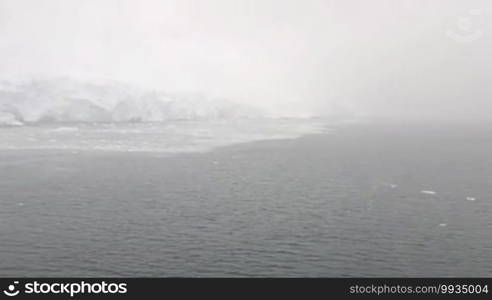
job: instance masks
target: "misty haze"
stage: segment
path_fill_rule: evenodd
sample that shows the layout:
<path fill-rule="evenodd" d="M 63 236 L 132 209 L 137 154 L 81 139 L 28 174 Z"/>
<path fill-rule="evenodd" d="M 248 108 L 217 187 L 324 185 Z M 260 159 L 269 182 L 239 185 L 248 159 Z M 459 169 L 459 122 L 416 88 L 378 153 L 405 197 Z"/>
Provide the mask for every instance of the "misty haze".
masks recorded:
<path fill-rule="evenodd" d="M 384 277 L 475 277 L 492 275 L 492 21 L 491 1 L 293 0 L 0 0 L 0 276 L 147 277 Z"/>

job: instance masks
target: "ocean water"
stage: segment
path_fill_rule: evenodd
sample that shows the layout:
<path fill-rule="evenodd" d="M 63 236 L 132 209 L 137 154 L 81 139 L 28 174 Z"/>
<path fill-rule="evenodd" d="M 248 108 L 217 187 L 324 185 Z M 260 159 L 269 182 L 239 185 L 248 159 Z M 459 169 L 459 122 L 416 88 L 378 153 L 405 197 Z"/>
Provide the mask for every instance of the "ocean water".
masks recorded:
<path fill-rule="evenodd" d="M 492 276 L 492 127 L 470 125 L 380 124 L 357 124 L 334 126 L 284 120 L 264 123 L 253 121 L 240 124 L 160 124 L 29 126 L 0 129 L 0 276 L 184 276 L 188 277 L 251 276 Z"/>

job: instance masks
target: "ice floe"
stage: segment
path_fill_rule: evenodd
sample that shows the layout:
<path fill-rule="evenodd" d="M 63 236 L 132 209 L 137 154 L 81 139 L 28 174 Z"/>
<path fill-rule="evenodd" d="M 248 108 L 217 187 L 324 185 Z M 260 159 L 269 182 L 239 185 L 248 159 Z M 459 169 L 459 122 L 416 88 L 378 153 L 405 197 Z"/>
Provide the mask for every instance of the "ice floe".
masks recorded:
<path fill-rule="evenodd" d="M 434 191 L 430 190 L 422 190 L 421 193 L 423 194 L 434 195 L 438 194 Z"/>

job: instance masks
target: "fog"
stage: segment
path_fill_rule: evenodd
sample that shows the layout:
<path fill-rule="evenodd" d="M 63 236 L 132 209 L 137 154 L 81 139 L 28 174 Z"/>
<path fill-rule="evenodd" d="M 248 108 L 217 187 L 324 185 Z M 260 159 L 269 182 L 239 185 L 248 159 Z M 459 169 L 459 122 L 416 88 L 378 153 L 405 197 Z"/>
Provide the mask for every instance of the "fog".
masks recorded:
<path fill-rule="evenodd" d="M 491 24 L 492 3 L 488 1 L 428 0 L 397 1 L 391 0 L 359 1 L 321 0 L 90 0 L 0 0 L 0 76 L 4 81 L 67 77 L 84 81 L 108 79 L 173 93 L 194 93 L 231 99 L 287 115 L 330 115 L 334 110 L 348 114 L 398 118 L 490 120 L 492 87 Z"/>

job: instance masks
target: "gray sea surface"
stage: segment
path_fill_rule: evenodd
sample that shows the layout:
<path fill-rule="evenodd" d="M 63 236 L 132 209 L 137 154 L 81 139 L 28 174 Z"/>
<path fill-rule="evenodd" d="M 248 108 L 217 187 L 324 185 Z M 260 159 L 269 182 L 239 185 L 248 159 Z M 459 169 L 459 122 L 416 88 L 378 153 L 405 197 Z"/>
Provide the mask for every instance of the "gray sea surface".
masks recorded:
<path fill-rule="evenodd" d="M 183 276 L 187 277 L 258 276 L 492 276 L 492 127 L 474 125 L 398 124 L 357 124 L 342 126 L 330 132 L 307 135 L 301 137 L 243 143 L 195 153 L 136 152 L 59 149 L 0 149 L 0 276 Z"/>

